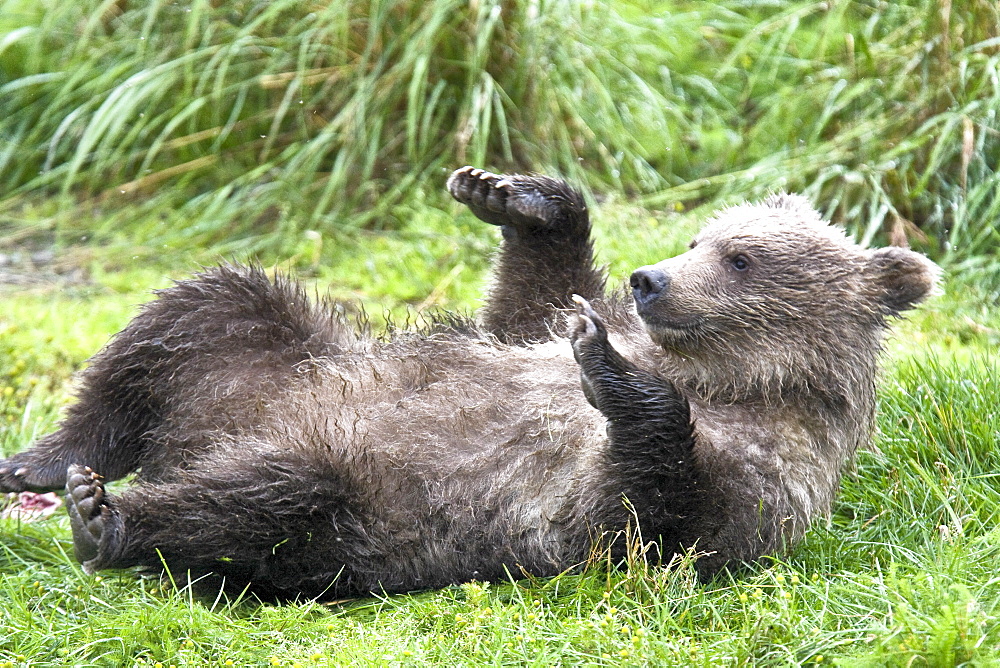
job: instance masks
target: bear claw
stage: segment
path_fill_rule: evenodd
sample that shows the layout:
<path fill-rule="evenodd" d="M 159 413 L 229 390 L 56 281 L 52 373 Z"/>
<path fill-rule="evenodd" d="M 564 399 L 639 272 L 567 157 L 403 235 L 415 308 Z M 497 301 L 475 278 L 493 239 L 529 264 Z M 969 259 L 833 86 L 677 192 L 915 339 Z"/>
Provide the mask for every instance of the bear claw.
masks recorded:
<path fill-rule="evenodd" d="M 601 318 L 586 299 L 579 295 L 573 294 L 572 299 L 576 306 L 576 322 L 571 334 L 571 340 L 575 350 L 580 345 L 601 337 L 606 338 L 606 328 Z"/>
<path fill-rule="evenodd" d="M 27 484 L 23 477 L 30 471 L 24 467 L 15 468 L 16 465 L 7 465 L 0 468 L 0 492 L 17 492 L 26 491 Z"/>
<path fill-rule="evenodd" d="M 38 461 L 38 457 L 32 458 L 30 452 L 25 452 L 0 460 L 0 492 L 49 491 L 62 489 L 65 484 L 65 469 L 58 461 L 47 463 Z"/>

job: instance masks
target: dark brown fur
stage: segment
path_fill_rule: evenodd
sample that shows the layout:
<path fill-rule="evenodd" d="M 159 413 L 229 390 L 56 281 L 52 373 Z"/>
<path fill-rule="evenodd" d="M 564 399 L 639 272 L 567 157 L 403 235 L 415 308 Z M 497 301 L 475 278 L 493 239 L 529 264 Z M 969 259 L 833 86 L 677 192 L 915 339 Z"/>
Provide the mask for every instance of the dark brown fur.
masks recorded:
<path fill-rule="evenodd" d="M 66 487 L 77 553 L 88 571 L 133 566 L 220 574 L 232 585 L 282 597 L 400 592 L 522 572 L 548 576 L 581 563 L 601 530 L 618 531 L 637 518 L 645 538 L 658 539 L 665 555 L 695 547 L 701 575 L 775 551 L 802 535 L 813 517 L 829 509 L 843 464 L 871 435 L 877 353 L 887 320 L 922 300 L 934 288 L 935 267 L 919 255 L 902 249 L 863 250 L 821 221 L 802 199 L 787 196 L 724 211 L 700 234 L 691 252 L 632 274 L 638 314 L 620 292 L 604 297 L 602 274 L 593 267 L 587 210 L 580 196 L 562 182 L 543 177 L 497 176 L 466 167 L 452 175 L 448 189 L 481 219 L 502 226 L 504 238 L 479 326 L 448 317 L 422 331 L 400 331 L 377 341 L 344 322 L 330 303 L 310 304 L 299 287 L 252 268 L 223 266 L 166 289 L 96 356 L 83 374 L 79 397 L 56 432 L 0 464 L 0 491 Z M 100 478 L 79 463 L 113 480 L 138 470 L 139 484 L 114 497 L 105 496 Z M 573 293 L 579 295 L 568 340 L 560 337 Z"/>

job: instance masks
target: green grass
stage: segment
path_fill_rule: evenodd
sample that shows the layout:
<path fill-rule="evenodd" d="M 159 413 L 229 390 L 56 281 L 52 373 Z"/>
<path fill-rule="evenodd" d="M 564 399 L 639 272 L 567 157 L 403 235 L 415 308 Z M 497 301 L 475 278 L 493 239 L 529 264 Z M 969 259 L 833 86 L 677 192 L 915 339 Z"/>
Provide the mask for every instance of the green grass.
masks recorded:
<path fill-rule="evenodd" d="M 162 250 L 200 244 L 286 255 L 302 245 L 304 233 L 405 229 L 405 211 L 426 199 L 440 207 L 446 172 L 465 163 L 563 174 L 598 195 L 639 194 L 646 207 L 670 210 L 756 197 L 775 189 L 801 191 L 865 239 L 911 240 L 940 259 L 987 277 L 1000 293 L 997 180 L 1000 10 L 989 0 L 874 2 L 866 0 L 777 2 L 650 0 L 534 3 L 382 0 L 313 4 L 290 0 L 265 2 L 117 3 L 100 0 L 45 4 L 0 0 L 0 175 L 0 248 L 27 238 L 73 246 L 83 234 L 108 246 Z"/>
<path fill-rule="evenodd" d="M 161 581 L 136 579 L 130 572 L 86 578 L 72 559 L 67 520 L 62 513 L 44 523 L 0 527 L 0 665 L 126 665 L 344 665 L 826 665 L 985 665 L 1000 661 L 1000 587 L 993 564 L 1000 555 L 1000 453 L 1000 388 L 997 384 L 1000 317 L 979 288 L 953 279 L 940 296 L 900 324 L 888 347 L 889 363 L 882 387 L 878 451 L 860 453 L 828 522 L 818 521 L 795 551 L 707 585 L 697 584 L 687 563 L 670 570 L 647 564 L 635 554 L 628 569 L 612 570 L 597 558 L 585 572 L 549 579 L 470 584 L 435 592 L 326 605 L 304 602 L 278 606 L 192 596 Z M 0 335 L 0 450 L 11 453 L 52 429 L 68 397 L 68 375 L 129 319 L 148 292 L 195 267 L 163 269 L 140 262 L 116 273 L 92 269 L 89 284 L 6 292 Z M 324 241 L 319 257 L 341 258 L 341 266 L 325 266 L 308 244 L 282 266 L 305 275 L 318 291 L 362 298 L 370 312 L 385 304 L 397 318 L 422 301 L 472 310 L 496 231 L 450 209 L 413 209 L 411 232 Z M 697 223 L 692 216 L 675 215 L 629 238 L 644 213 L 630 204 L 608 203 L 596 210 L 599 253 L 617 278 L 636 265 L 681 250 Z"/>

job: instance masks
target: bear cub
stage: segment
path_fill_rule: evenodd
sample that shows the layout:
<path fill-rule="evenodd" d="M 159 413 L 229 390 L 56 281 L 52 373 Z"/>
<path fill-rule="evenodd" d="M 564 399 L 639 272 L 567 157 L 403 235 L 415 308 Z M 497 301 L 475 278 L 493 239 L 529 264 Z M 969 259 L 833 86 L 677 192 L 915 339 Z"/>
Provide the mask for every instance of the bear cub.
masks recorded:
<path fill-rule="evenodd" d="M 524 573 L 547 577 L 583 563 L 596 540 L 637 524 L 644 540 L 656 542 L 661 558 L 694 549 L 700 576 L 774 552 L 802 537 L 812 518 L 829 510 L 845 462 L 872 438 L 878 353 L 888 321 L 926 298 L 936 285 L 937 267 L 921 255 L 901 248 L 863 249 L 827 223 L 800 197 L 783 195 L 723 210 L 695 237 L 686 253 L 634 271 L 626 288 L 605 292 L 605 275 L 594 266 L 588 211 L 582 196 L 562 181 L 541 176 L 499 175 L 466 166 L 450 176 L 448 191 L 483 221 L 500 227 L 503 237 L 482 311 L 475 323 L 454 315 L 436 316 L 428 326 L 372 337 L 325 301 L 311 304 L 300 287 L 251 267 L 221 266 L 164 290 L 94 358 L 80 377 L 79 395 L 56 431 L 0 463 L 0 491 L 66 489 L 76 555 L 87 572 L 135 566 L 222 577 L 228 586 L 278 598 L 352 596 L 433 588 L 475 579 L 496 580 Z M 112 496 L 104 483 L 136 472 L 136 485 Z"/>

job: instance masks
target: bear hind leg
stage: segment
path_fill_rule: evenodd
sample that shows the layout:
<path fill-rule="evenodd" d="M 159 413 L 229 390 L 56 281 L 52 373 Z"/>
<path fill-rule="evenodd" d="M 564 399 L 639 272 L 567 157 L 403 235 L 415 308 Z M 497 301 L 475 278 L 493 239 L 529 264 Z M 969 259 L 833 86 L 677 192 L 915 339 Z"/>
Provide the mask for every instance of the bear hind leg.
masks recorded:
<path fill-rule="evenodd" d="M 146 479 L 163 478 L 218 433 L 254 425 L 256 406 L 308 371 L 310 360 L 333 357 L 358 346 L 358 334 L 327 302 L 312 303 L 302 289 L 283 279 L 272 280 L 257 267 L 221 266 L 164 290 L 94 357 L 82 373 L 78 397 L 56 431 L 38 440 L 31 448 L 0 461 L 0 492 L 62 489 L 69 465 L 85 464 L 109 480 L 119 479 L 139 468 Z"/>
<path fill-rule="evenodd" d="M 100 478 L 85 468 L 73 468 L 67 488 L 68 503 L 77 554 L 89 574 L 102 569 L 137 567 L 155 572 L 166 566 L 177 577 L 188 575 L 195 581 L 204 580 L 198 590 L 223 580 L 228 588 L 238 592 L 247 587 L 266 598 L 282 599 L 300 596 L 337 596 L 377 589 L 377 581 L 365 577 L 359 585 L 356 570 L 371 567 L 369 503 L 360 502 L 355 485 L 334 459 L 289 449 L 274 449 L 261 443 L 218 448 L 166 482 L 144 483 L 113 496 L 104 494 Z"/>

